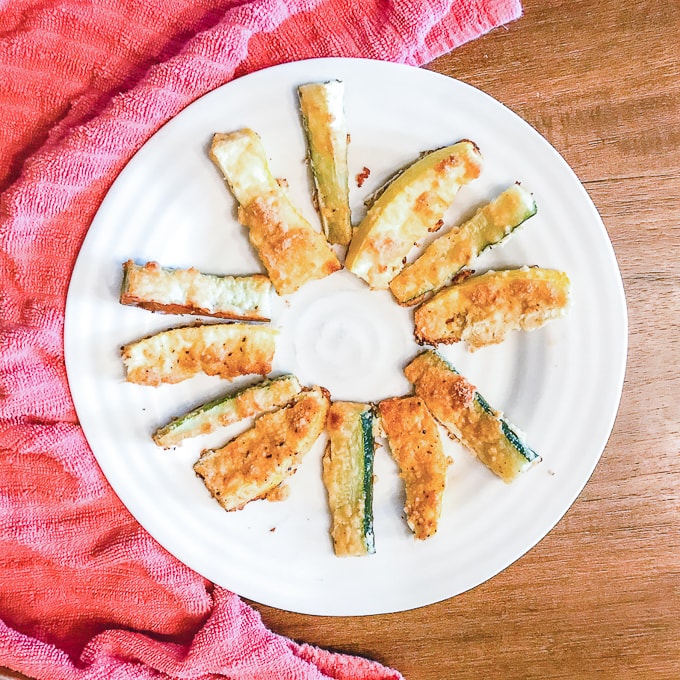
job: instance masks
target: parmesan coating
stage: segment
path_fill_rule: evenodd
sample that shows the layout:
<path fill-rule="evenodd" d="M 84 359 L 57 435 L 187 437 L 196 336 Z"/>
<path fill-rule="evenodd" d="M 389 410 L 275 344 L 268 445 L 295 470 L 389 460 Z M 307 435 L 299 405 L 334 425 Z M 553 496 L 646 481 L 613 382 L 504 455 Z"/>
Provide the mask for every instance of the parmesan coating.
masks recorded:
<path fill-rule="evenodd" d="M 482 164 L 481 154 L 474 143 L 466 140 L 425 155 L 395 177 L 378 196 L 353 234 L 346 258 L 346 267 L 369 284 L 371 288 L 384 289 L 403 267 L 407 257 L 417 241 L 441 226 L 443 215 L 462 186 L 479 176 Z"/>
<path fill-rule="evenodd" d="M 276 330 L 268 326 L 233 323 L 229 324 L 211 324 L 182 327 L 164 331 L 122 347 L 122 357 L 126 369 L 128 382 L 153 386 L 163 383 L 177 383 L 202 372 L 208 375 L 217 375 L 223 378 L 232 379 L 240 375 L 255 374 L 265 375 L 270 372 L 275 349 Z"/>
<path fill-rule="evenodd" d="M 418 342 L 432 344 L 465 341 L 469 349 L 473 351 L 483 346 L 502 342 L 509 331 L 516 330 L 530 331 L 543 325 L 552 319 L 564 316 L 568 308 L 570 284 L 566 274 L 553 270 L 525 267 L 520 269 L 491 272 L 470 278 L 444 289 L 415 310 L 414 317 L 415 337 Z"/>
<path fill-rule="evenodd" d="M 536 212 L 536 205 L 531 194 L 516 183 L 503 192 L 492 201 L 479 208 L 472 218 L 432 241 L 414 262 L 406 266 L 388 285 L 399 304 L 411 306 L 419 303 L 426 297 L 450 282 L 453 277 L 484 250 L 504 241 L 521 224 Z"/>
<path fill-rule="evenodd" d="M 268 272 L 277 293 L 281 295 L 293 293 L 301 286 L 308 281 L 325 277 L 340 269 L 341 265 L 322 234 L 312 229 L 301 215 L 296 215 L 297 221 L 291 219 L 292 207 L 287 205 L 279 195 L 271 194 L 255 198 L 245 206 L 240 207 L 238 213 L 239 221 L 249 228 L 249 239 Z"/>
<path fill-rule="evenodd" d="M 324 277 L 340 269 L 341 265 L 322 233 L 316 231 L 292 203 L 285 190 L 271 174 L 262 141 L 253 130 L 246 128 L 231 133 L 214 135 L 210 151 L 210 158 L 222 172 L 239 205 L 238 216 L 240 222 L 248 228 L 250 241 L 264 265 L 276 291 L 280 296 L 293 293 L 306 282 Z"/>
<path fill-rule="evenodd" d="M 273 412 L 265 414 L 256 420 L 252 427 L 233 439 L 222 448 L 204 451 L 194 466 L 194 470 L 203 480 L 207 488 L 224 509 L 229 511 L 242 509 L 250 501 L 271 495 L 272 499 L 282 498 L 278 491 L 272 494 L 297 468 L 303 458 L 310 450 L 323 430 L 330 402 L 328 392 L 319 386 L 300 393 L 290 405 Z"/>
<path fill-rule="evenodd" d="M 479 394 L 474 386 L 454 370 L 434 351 L 428 350 L 415 358 L 404 370 L 407 379 L 412 382 L 417 396 L 421 397 L 434 417 L 446 428 L 451 436 L 462 444 L 493 472 L 506 482 L 510 482 L 520 474 L 542 459 L 522 442 L 519 434 L 512 429 L 500 412 L 492 408 Z"/>
<path fill-rule="evenodd" d="M 406 498 L 404 509 L 408 524 L 417 539 L 424 540 L 436 533 L 442 509 L 442 503 L 446 482 L 447 468 L 451 461 L 444 453 L 436 422 L 421 398 L 413 396 L 387 399 L 379 403 L 379 412 L 392 456 L 399 467 L 399 474 L 404 483 Z"/>

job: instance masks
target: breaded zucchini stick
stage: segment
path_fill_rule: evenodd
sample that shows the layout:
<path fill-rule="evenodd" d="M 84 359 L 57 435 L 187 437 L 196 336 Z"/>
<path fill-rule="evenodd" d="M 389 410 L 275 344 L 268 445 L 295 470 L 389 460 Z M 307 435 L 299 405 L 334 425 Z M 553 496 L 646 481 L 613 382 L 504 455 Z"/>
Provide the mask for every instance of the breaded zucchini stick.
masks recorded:
<path fill-rule="evenodd" d="M 533 330 L 556 318 L 564 316 L 568 308 L 570 296 L 570 280 L 564 272 L 548 269 L 523 267 L 519 269 L 486 272 L 479 276 L 474 276 L 442 290 L 415 310 L 414 317 L 415 338 L 419 342 L 428 344 L 466 342 L 469 349 L 473 351 L 483 346 L 502 342 L 510 330 Z"/>
<path fill-rule="evenodd" d="M 229 511 L 242 509 L 248 502 L 265 497 L 292 475 L 324 429 L 330 401 L 328 392 L 319 386 L 303 391 L 287 406 L 258 418 L 252 427 L 219 449 L 205 450 L 194 466 L 194 470 L 202 479 L 209 491 L 225 510 Z"/>
<path fill-rule="evenodd" d="M 259 136 L 252 129 L 243 129 L 232 133 L 214 135 L 209 156 L 221 171 L 239 204 L 238 220 L 248 228 L 250 241 L 266 269 L 276 291 L 280 296 L 293 293 L 306 282 L 324 277 L 340 269 L 341 265 L 322 234 L 314 229 L 292 203 L 287 194 L 270 172 L 265 152 Z"/>
<path fill-rule="evenodd" d="M 328 415 L 327 426 L 329 439 L 323 461 L 323 479 L 327 492 L 332 521 L 331 532 L 335 554 L 341 556 L 357 556 L 375 553 L 372 506 L 374 445 L 373 431 L 374 413 L 371 404 L 338 401 L 331 404 Z"/>
<path fill-rule="evenodd" d="M 389 286 L 394 296 L 401 305 L 416 305 L 427 295 L 433 293 L 451 281 L 456 274 L 482 252 L 506 240 L 515 229 L 536 213 L 536 204 L 531 194 L 518 184 L 514 184 L 489 203 L 481 207 L 471 219 L 434 240 L 413 263 L 408 265 L 390 282 Z"/>
<path fill-rule="evenodd" d="M 237 323 L 187 326 L 164 331 L 122 347 L 122 356 L 126 371 L 126 381 L 138 384 L 156 386 L 162 383 L 178 383 L 201 372 L 229 379 L 242 375 L 255 374 L 265 375 L 271 371 L 271 364 L 274 356 L 277 331 L 269 326 Z"/>
<path fill-rule="evenodd" d="M 480 175 L 482 164 L 482 157 L 474 142 L 464 141 L 426 154 L 394 178 L 371 205 L 365 217 L 354 232 L 345 263 L 347 268 L 369 284 L 371 288 L 384 289 L 403 267 L 407 256 L 418 240 L 441 227 L 444 214 L 461 187 Z"/>
<path fill-rule="evenodd" d="M 181 269 L 162 267 L 157 262 L 148 262 L 141 266 L 129 260 L 123 264 L 123 279 L 120 298 L 122 304 L 140 307 L 150 311 L 174 314 L 189 314 L 209 316 L 218 318 L 255 321 L 268 321 L 269 296 L 272 282 L 265 276 L 260 274 L 245 276 L 220 276 L 202 273 L 195 268 Z"/>
<path fill-rule="evenodd" d="M 352 231 L 350 217 L 348 170 L 347 158 L 348 138 L 343 105 L 344 83 L 336 80 L 324 83 L 310 83 L 298 87 L 298 93 L 303 126 L 307 140 L 309 161 L 315 188 L 315 203 L 327 240 L 333 244 L 347 245 L 351 239 Z"/>
<path fill-rule="evenodd" d="M 249 417 L 263 413 L 282 406 L 291 400 L 301 390 L 297 377 L 290 375 L 285 375 L 273 379 L 265 380 L 216 398 L 174 419 L 154 432 L 153 437 L 156 444 L 164 448 L 169 448 L 178 445 L 188 438 L 206 434 Z"/>
<path fill-rule="evenodd" d="M 479 393 L 476 388 L 434 351 L 428 350 L 417 356 L 404 370 L 406 377 L 414 386 L 416 395 L 421 397 L 432 414 L 448 431 L 493 472 L 506 482 L 510 482 L 520 474 L 541 460 L 540 456 L 524 443 L 519 433 L 503 418 L 502 413 L 492 408 Z"/>
<path fill-rule="evenodd" d="M 436 422 L 422 399 L 416 396 L 388 398 L 378 404 L 383 429 L 387 438 L 391 454 L 399 468 L 399 474 L 404 483 L 406 498 L 404 509 L 408 525 L 417 539 L 425 540 L 436 533 L 442 509 L 442 502 L 446 484 L 447 468 L 451 461 L 444 453 Z"/>

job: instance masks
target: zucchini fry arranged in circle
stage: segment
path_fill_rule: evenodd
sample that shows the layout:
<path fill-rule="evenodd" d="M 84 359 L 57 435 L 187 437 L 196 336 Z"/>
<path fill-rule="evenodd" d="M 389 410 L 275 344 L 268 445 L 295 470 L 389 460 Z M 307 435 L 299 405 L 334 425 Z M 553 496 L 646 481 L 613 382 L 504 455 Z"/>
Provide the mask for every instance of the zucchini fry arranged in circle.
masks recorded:
<path fill-rule="evenodd" d="M 146 385 L 157 386 L 163 383 L 178 383 L 199 373 L 230 379 L 240 376 L 254 374 L 265 375 L 270 372 L 275 351 L 275 341 L 278 331 L 270 326 L 239 323 L 216 323 L 181 327 L 163 331 L 124 346 L 121 351 L 128 382 Z"/>
<path fill-rule="evenodd" d="M 182 269 L 162 267 L 157 262 L 148 262 L 141 266 L 128 259 L 123 265 L 123 279 L 120 296 L 121 304 L 135 306 L 151 311 L 175 314 L 194 314 L 220 318 L 253 321 L 269 321 L 268 306 L 271 283 L 267 277 L 261 274 L 245 276 L 221 276 L 203 273 L 194 268 Z"/>
<path fill-rule="evenodd" d="M 490 202 L 478 209 L 472 218 L 434 240 L 413 263 L 409 264 L 390 282 L 389 286 L 394 296 L 400 304 L 408 306 L 420 303 L 426 295 L 433 293 L 450 282 L 459 271 L 485 250 L 504 241 L 522 224 L 537 212 L 536 204 L 531 194 L 518 184 L 514 184 Z"/>
<path fill-rule="evenodd" d="M 399 474 L 404 483 L 406 498 L 404 509 L 408 524 L 417 539 L 424 540 L 436 533 L 442 509 L 442 502 L 446 484 L 447 468 L 451 461 L 444 453 L 437 424 L 422 399 L 416 396 L 388 398 L 379 403 L 378 408 L 383 429 L 386 435 L 391 454 L 399 468 Z"/>
<path fill-rule="evenodd" d="M 297 379 L 294 375 L 284 375 L 276 378 L 265 380 L 218 397 L 174 419 L 154 432 L 153 439 L 158 446 L 169 448 L 181 444 L 185 439 L 210 433 L 221 427 L 227 426 L 246 418 L 266 412 L 284 405 L 302 390 Z"/>
<path fill-rule="evenodd" d="M 238 204 L 238 220 L 248 228 L 249 238 L 265 268 L 277 293 L 283 295 L 292 293 L 309 281 L 327 276 L 341 268 L 340 263 L 322 234 L 313 228 L 291 201 L 285 191 L 271 174 L 261 139 L 253 130 L 247 128 L 227 134 L 214 134 L 209 156 L 223 174 Z"/>
<path fill-rule="evenodd" d="M 389 283 L 402 269 L 410 252 L 419 239 L 443 226 L 442 218 L 461 187 L 479 176 L 482 168 L 482 158 L 478 148 L 473 142 L 465 140 L 458 143 L 426 154 L 394 177 L 372 204 L 364 218 L 355 230 L 349 247 L 345 264 L 348 269 L 368 283 L 371 288 L 386 289 Z"/>
<path fill-rule="evenodd" d="M 374 438 L 373 434 L 374 410 L 370 404 L 338 401 L 331 404 L 328 415 L 327 428 L 329 439 L 323 459 L 323 479 L 327 492 L 332 521 L 331 532 L 335 554 L 341 556 L 359 556 L 375 553 L 372 507 L 373 483 Z"/>
<path fill-rule="evenodd" d="M 204 450 L 193 468 L 212 495 L 226 511 L 241 510 L 249 501 L 269 497 L 280 489 L 284 481 L 295 472 L 305 455 L 309 452 L 324 429 L 330 402 L 329 394 L 324 388 L 316 386 L 302 391 L 285 407 L 260 416 L 251 428 L 236 437 L 221 448 Z"/>
<path fill-rule="evenodd" d="M 456 439 L 505 482 L 509 482 L 541 460 L 540 456 L 525 444 L 521 436 L 499 412 L 490 406 L 473 385 L 455 370 L 446 360 L 433 350 L 427 350 L 416 357 L 404 370 L 406 377 L 414 386 L 416 395 L 421 397 L 432 414 L 447 430 Z"/>
<path fill-rule="evenodd" d="M 504 340 L 508 332 L 514 330 L 532 330 L 566 314 L 570 298 L 570 282 L 568 276 L 559 270 L 523 267 L 518 269 L 488 272 L 478 276 L 473 276 L 442 290 L 415 310 L 414 316 L 415 338 L 420 343 L 434 344 L 443 343 L 447 344 L 465 341 L 469 349 L 473 351 L 483 346 L 498 343 Z"/>
<path fill-rule="evenodd" d="M 344 110 L 344 85 L 342 81 L 337 80 L 324 83 L 310 83 L 298 87 L 298 94 L 303 127 L 307 141 L 309 162 L 314 184 L 314 201 L 324 232 L 329 243 L 343 245 L 347 245 L 350 241 L 352 233 L 349 197 L 348 165 L 347 160 L 348 138 Z"/>

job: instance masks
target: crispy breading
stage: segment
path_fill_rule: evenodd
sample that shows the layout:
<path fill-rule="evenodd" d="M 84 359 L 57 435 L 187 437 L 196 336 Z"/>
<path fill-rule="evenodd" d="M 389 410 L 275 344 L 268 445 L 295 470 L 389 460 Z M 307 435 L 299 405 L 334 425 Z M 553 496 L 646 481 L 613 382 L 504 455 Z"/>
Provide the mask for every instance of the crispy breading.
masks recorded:
<path fill-rule="evenodd" d="M 249 228 L 249 239 L 265 267 L 278 294 L 283 295 L 292 293 L 305 283 L 311 280 L 323 278 L 339 270 L 341 266 L 336 256 L 330 249 L 323 235 L 315 230 L 297 213 L 284 195 L 271 194 L 258 197 L 238 209 L 239 221 Z"/>
<path fill-rule="evenodd" d="M 460 283 L 445 288 L 414 311 L 414 334 L 419 343 L 435 344 L 440 343 L 449 344 L 464 340 L 471 352 L 483 346 L 502 342 L 510 330 L 533 330 L 554 319 L 565 315 L 569 304 L 570 284 L 567 274 L 554 270 L 524 267 L 520 269 L 489 272 L 485 274 L 468 278 Z"/>
<path fill-rule="evenodd" d="M 419 303 L 429 294 L 433 293 L 451 281 L 454 276 L 484 250 L 505 241 L 514 230 L 536 212 L 536 205 L 532 195 L 518 184 L 514 184 L 488 203 L 479 208 L 473 217 L 432 241 L 414 262 L 407 265 L 388 285 L 399 304 L 412 306 Z"/>
<path fill-rule="evenodd" d="M 163 383 L 177 383 L 202 372 L 208 375 L 216 375 L 229 380 L 241 375 L 256 374 L 265 375 L 270 372 L 275 350 L 276 330 L 269 326 L 237 323 L 196 325 L 170 329 L 128 344 L 122 347 L 122 356 L 126 371 L 126 381 L 139 384 L 157 386 Z"/>
<path fill-rule="evenodd" d="M 329 394 L 324 388 L 315 387 L 303 391 L 287 406 L 259 417 L 251 428 L 236 437 L 220 449 L 204 450 L 193 468 L 203 480 L 209 491 L 226 511 L 240 510 L 250 501 L 266 497 L 294 473 L 302 460 L 312 447 L 324 429 L 330 402 Z"/>
<path fill-rule="evenodd" d="M 422 398 L 430 412 L 447 430 L 452 437 L 461 443 L 493 472 L 508 483 L 522 472 L 541 460 L 539 456 L 523 442 L 520 436 L 503 417 L 502 413 L 492 408 L 477 391 L 474 385 L 458 373 L 440 356 L 432 350 L 427 350 L 416 357 L 404 370 L 407 379 L 413 384 L 416 395 Z"/>
<path fill-rule="evenodd" d="M 452 461 L 444 453 L 436 422 L 422 399 L 416 396 L 388 398 L 379 403 L 378 407 L 383 427 L 388 441 L 391 454 L 399 468 L 399 474 L 404 483 L 406 498 L 404 509 L 408 524 L 417 539 L 426 539 L 436 533 L 442 509 L 442 501 L 446 485 L 447 467 Z"/>
<path fill-rule="evenodd" d="M 194 268 L 182 269 L 162 267 L 157 262 L 148 262 L 141 266 L 129 260 L 123 264 L 123 280 L 120 297 L 121 304 L 140 307 L 150 311 L 174 314 L 192 314 L 227 319 L 259 321 L 268 321 L 267 311 L 271 281 L 262 274 L 246 276 L 220 276 L 203 273 Z"/>
<path fill-rule="evenodd" d="M 324 277 L 340 269 L 341 265 L 322 234 L 313 227 L 292 203 L 284 189 L 271 174 L 261 140 L 254 131 L 246 128 L 232 133 L 214 135 L 209 156 L 222 172 L 239 205 L 238 216 L 241 223 L 248 227 L 250 241 L 266 269 L 276 291 L 280 295 L 293 293 L 306 282 Z"/>

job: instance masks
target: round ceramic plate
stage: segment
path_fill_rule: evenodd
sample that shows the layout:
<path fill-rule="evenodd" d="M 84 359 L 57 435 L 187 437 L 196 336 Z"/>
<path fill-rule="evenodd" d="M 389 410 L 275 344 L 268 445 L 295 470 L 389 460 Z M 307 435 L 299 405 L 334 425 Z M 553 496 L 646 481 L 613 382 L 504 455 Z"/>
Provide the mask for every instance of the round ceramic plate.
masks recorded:
<path fill-rule="evenodd" d="M 498 102 L 470 86 L 426 70 L 366 60 L 327 59 L 286 64 L 240 78 L 199 99 L 156 133 L 123 170 L 102 204 L 80 252 L 70 286 L 66 313 L 65 350 L 70 387 L 84 432 L 105 475 L 132 514 L 167 550 L 208 579 L 260 603 L 303 613 L 330 615 L 362 615 L 410 609 L 454 596 L 493 577 L 535 545 L 566 512 L 590 476 L 608 439 L 618 406 L 625 367 L 627 332 L 624 292 L 611 244 L 592 202 L 568 165 L 535 130 Z M 186 323 L 186 317 L 150 313 L 118 304 L 122 262 L 130 258 L 215 273 L 245 274 L 262 270 L 235 215 L 235 201 L 206 153 L 213 134 L 251 126 L 261 135 L 275 175 L 287 179 L 291 197 L 313 224 L 319 224 L 311 202 L 304 138 L 297 109 L 296 85 L 331 79 L 345 81 L 353 218 L 362 218 L 364 198 L 396 170 L 422 152 L 466 138 L 478 143 L 486 163 L 481 177 L 461 190 L 445 219 L 449 227 L 517 180 L 534 194 L 539 210 L 506 244 L 485 253 L 474 263 L 476 269 L 538 265 L 565 270 L 572 280 L 573 305 L 568 316 L 531 333 L 513 333 L 504 343 L 470 353 L 458 345 L 441 351 L 481 394 L 524 432 L 544 461 L 507 486 L 461 447 L 442 436 L 452 460 L 438 534 L 424 542 L 414 540 L 403 518 L 404 495 L 396 469 L 385 448 L 376 451 L 374 503 L 376 554 L 367 557 L 337 558 L 329 537 L 329 516 L 321 474 L 323 434 L 290 482 L 290 496 L 283 502 L 257 501 L 228 514 L 213 499 L 191 468 L 203 448 L 220 446 L 250 422 L 189 441 L 171 452 L 158 449 L 149 437 L 156 427 L 183 411 L 253 378 L 231 382 L 201 375 L 179 384 L 154 388 L 125 383 L 119 346 L 154 332 Z M 325 385 L 335 399 L 374 401 L 410 391 L 401 369 L 420 349 L 413 340 L 412 310 L 398 307 L 387 292 L 373 292 L 345 269 L 284 298 L 272 299 L 272 322 L 280 331 L 273 373 L 294 372 L 304 384 Z M 360 189 L 353 179 L 366 167 L 371 174 Z"/>

